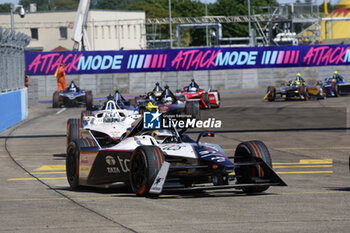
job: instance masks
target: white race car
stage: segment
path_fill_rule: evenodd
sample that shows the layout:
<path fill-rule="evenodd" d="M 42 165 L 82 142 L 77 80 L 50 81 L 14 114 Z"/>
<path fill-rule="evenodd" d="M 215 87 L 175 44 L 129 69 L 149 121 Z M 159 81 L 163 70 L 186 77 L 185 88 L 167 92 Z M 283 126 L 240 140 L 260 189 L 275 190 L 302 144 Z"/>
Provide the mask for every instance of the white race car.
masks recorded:
<path fill-rule="evenodd" d="M 91 131 L 91 132 L 101 145 L 115 144 L 119 142 L 121 137 L 125 134 L 128 129 L 132 127 L 133 122 L 141 116 L 137 111 L 122 109 L 118 109 L 114 101 L 111 100 L 105 103 L 104 109 L 99 111 L 93 112 L 93 115 L 84 115 L 82 119 L 69 119 L 67 125 L 67 143 L 74 139 L 80 138 L 81 136 L 80 127 L 87 130 Z"/>
<path fill-rule="evenodd" d="M 214 133 L 202 132 L 195 141 L 185 134 L 185 130 L 177 131 L 177 128 L 156 130 L 143 128 L 143 118 L 140 117 L 130 132 L 118 144 L 106 147 L 99 144 L 92 133 L 84 130 L 84 138 L 71 141 L 67 147 L 66 166 L 67 178 L 71 188 L 76 189 L 82 186 L 92 186 L 105 185 L 117 182 L 124 182 L 129 185 L 138 196 L 158 195 L 164 191 L 223 189 L 239 189 L 247 193 L 257 193 L 265 191 L 271 186 L 286 186 L 285 182 L 272 170 L 272 163 L 269 152 L 265 144 L 259 141 L 242 142 L 236 149 L 235 155 L 231 157 L 227 156 L 221 147 L 216 144 L 199 142 L 201 137 L 213 137 Z"/>

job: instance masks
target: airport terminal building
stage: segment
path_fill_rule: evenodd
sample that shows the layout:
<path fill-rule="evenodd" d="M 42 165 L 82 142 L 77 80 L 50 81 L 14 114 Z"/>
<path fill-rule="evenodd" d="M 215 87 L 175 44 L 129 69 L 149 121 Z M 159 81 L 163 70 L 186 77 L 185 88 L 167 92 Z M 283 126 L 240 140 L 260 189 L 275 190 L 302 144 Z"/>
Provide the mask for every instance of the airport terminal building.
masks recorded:
<path fill-rule="evenodd" d="M 90 10 L 88 16 L 87 30 L 88 38 L 91 50 L 125 50 L 144 49 L 146 46 L 145 19 L 145 11 L 126 11 L 104 10 Z M 16 32 L 21 32 L 31 36 L 32 40 L 28 46 L 28 50 L 39 51 L 66 50 L 72 50 L 74 43 L 71 38 L 77 13 L 76 11 L 51 11 L 49 12 L 28 12 L 23 19 L 17 14 L 14 15 L 14 28 Z M 11 19 L 10 14 L 0 14 L 0 24 L 5 28 L 11 28 Z"/>

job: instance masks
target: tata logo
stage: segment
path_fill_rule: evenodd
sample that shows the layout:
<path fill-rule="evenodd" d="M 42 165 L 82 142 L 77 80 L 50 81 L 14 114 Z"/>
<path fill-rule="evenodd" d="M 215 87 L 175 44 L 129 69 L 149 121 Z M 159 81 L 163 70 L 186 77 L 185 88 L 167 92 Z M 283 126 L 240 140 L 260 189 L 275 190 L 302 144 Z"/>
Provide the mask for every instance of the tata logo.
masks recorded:
<path fill-rule="evenodd" d="M 161 113 L 157 110 L 158 111 L 154 113 L 148 112 L 144 112 L 143 118 L 144 120 L 144 125 L 143 125 L 145 129 L 160 129 L 161 125 Z"/>
<path fill-rule="evenodd" d="M 105 159 L 107 164 L 111 166 L 112 166 L 116 165 L 116 160 L 111 156 L 106 156 Z"/>

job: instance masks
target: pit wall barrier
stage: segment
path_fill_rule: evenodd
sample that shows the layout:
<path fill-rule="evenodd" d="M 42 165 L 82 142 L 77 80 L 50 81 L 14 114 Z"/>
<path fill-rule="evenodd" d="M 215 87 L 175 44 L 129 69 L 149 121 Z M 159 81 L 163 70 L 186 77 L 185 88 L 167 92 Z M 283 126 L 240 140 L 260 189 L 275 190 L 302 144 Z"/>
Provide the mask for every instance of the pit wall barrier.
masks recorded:
<path fill-rule="evenodd" d="M 27 89 L 25 88 L 26 89 L 22 89 L 14 91 L 4 93 L 0 93 L 0 109 L 2 109 L 0 116 L 1 121 L 0 122 L 0 132 L 22 121 L 26 118 L 28 114 Z"/>
<path fill-rule="evenodd" d="M 350 73 L 348 67 L 350 63 L 350 45 L 316 45 L 312 46 L 249 47 L 230 47 L 183 49 L 140 50 L 120 51 L 40 52 L 26 52 L 26 67 L 28 74 L 38 80 L 38 88 L 39 96 L 50 96 L 57 89 L 56 79 L 52 76 L 61 62 L 66 63 L 67 83 L 73 80 L 82 88 L 92 90 L 94 94 L 106 93 L 118 88 L 123 92 L 132 93 L 143 93 L 151 90 L 155 82 L 159 82 L 163 85 L 168 84 L 172 90 L 181 89 L 189 83 L 193 77 L 203 89 L 211 88 L 220 90 L 246 88 L 260 88 L 284 82 L 294 78 L 296 73 L 300 73 L 305 80 L 310 81 L 324 80 L 336 70 L 347 79 Z"/>

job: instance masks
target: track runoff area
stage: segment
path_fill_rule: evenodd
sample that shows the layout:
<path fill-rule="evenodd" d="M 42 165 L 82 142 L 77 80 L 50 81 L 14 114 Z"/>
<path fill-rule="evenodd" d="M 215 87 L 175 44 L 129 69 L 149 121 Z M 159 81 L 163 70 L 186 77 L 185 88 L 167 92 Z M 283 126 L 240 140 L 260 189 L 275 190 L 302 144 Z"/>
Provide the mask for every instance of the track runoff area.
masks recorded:
<path fill-rule="evenodd" d="M 220 190 L 200 192 L 172 193 L 165 194 L 156 199 L 138 197 L 129 189 L 118 184 L 108 188 L 85 188 L 80 191 L 71 191 L 65 176 L 66 126 L 67 119 L 79 117 L 82 108 L 52 109 L 51 103 L 42 103 L 30 108 L 29 118 L 24 122 L 1 133 L 0 170 L 1 183 L 0 202 L 0 230 L 6 232 L 209 232 L 347 232 L 350 226 L 349 212 L 350 206 L 350 177 L 348 161 L 350 152 L 349 135 L 349 114 L 347 110 L 350 104 L 350 96 L 323 100 L 267 102 L 263 100 L 265 90 L 238 91 L 222 92 L 222 106 L 218 109 L 201 110 L 201 119 L 212 117 L 222 121 L 222 126 L 213 138 L 204 138 L 205 141 L 217 143 L 230 155 L 234 155 L 234 149 L 240 142 L 250 140 L 260 140 L 266 144 L 271 154 L 274 169 L 288 185 L 287 187 L 270 187 L 266 192 L 256 195 L 247 195 L 237 190 Z"/>

